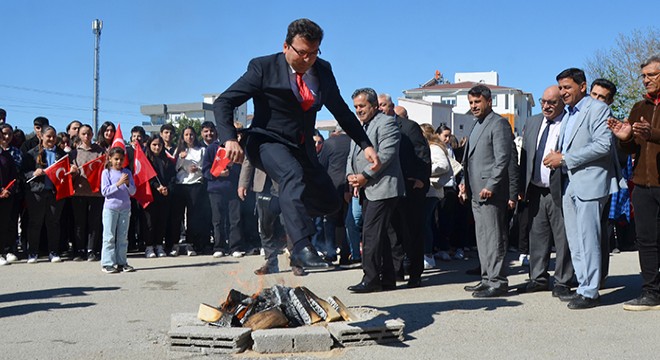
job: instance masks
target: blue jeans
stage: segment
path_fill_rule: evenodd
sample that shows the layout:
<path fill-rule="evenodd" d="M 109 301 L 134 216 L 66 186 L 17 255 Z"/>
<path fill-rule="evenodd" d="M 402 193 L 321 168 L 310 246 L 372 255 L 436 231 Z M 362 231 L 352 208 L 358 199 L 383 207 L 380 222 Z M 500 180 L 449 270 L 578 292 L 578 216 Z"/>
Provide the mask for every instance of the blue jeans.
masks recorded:
<path fill-rule="evenodd" d="M 424 201 L 425 222 L 423 231 L 424 239 L 424 254 L 432 254 L 435 237 L 434 234 L 437 232 L 433 230 L 436 226 L 435 221 L 436 208 L 441 200 L 436 197 L 426 197 Z"/>
<path fill-rule="evenodd" d="M 352 259 L 357 260 L 361 259 L 360 246 L 362 231 L 362 208 L 359 202 L 359 198 L 352 197 L 348 205 L 348 209 L 345 222 L 347 239 L 350 247 L 351 257 Z"/>
<path fill-rule="evenodd" d="M 103 241 L 101 257 L 101 266 L 127 265 L 128 231 L 130 216 L 130 209 L 120 210 L 113 210 L 104 208 L 102 213 L 103 231 Z"/>

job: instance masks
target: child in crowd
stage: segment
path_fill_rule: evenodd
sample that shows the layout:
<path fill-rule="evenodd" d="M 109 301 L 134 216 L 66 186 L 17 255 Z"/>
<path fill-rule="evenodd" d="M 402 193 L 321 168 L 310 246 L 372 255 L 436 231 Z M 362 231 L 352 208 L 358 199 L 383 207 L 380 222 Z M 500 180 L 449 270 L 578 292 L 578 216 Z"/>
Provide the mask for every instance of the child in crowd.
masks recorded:
<path fill-rule="evenodd" d="M 105 199 L 102 215 L 103 229 L 103 244 L 101 258 L 102 271 L 106 273 L 128 272 L 135 271 L 127 262 L 127 254 L 128 242 L 127 238 L 130 215 L 130 196 L 135 194 L 136 189 L 131 171 L 123 167 L 125 153 L 123 149 L 117 147 L 109 149 L 108 156 L 108 162 L 102 174 L 101 185 L 101 192 Z"/>

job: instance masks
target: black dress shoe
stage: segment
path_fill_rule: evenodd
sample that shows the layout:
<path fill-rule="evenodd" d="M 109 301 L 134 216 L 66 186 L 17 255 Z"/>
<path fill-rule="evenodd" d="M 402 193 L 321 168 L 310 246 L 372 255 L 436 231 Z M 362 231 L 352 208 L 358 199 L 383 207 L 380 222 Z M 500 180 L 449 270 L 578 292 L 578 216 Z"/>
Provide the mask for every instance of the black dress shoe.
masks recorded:
<path fill-rule="evenodd" d="M 498 297 L 504 295 L 508 292 L 508 287 L 506 286 L 502 286 L 498 288 L 496 288 L 488 286 L 487 289 L 486 289 L 472 293 L 472 296 L 476 298 L 485 298 Z"/>
<path fill-rule="evenodd" d="M 568 287 L 560 285 L 555 285 L 552 291 L 552 296 L 558 298 L 562 296 L 566 296 L 571 294 L 571 290 Z"/>
<path fill-rule="evenodd" d="M 417 288 L 421 287 L 421 278 L 410 278 L 407 283 L 406 287 L 409 288 Z"/>
<path fill-rule="evenodd" d="M 519 288 L 518 287 L 518 292 L 521 293 L 530 293 L 544 291 L 548 291 L 549 289 L 548 284 L 544 284 L 536 281 L 530 281 L 530 282 L 526 284 L 526 286 Z"/>
<path fill-rule="evenodd" d="M 369 283 L 362 281 L 356 285 L 350 286 L 349 285 L 348 290 L 357 293 L 366 293 L 377 292 L 382 290 L 381 284 Z"/>
<path fill-rule="evenodd" d="M 396 284 L 382 284 L 381 287 L 382 290 L 385 291 L 392 291 L 397 289 Z"/>
<path fill-rule="evenodd" d="M 580 295 L 576 292 L 572 291 L 569 290 L 569 291 L 567 294 L 559 296 L 560 301 L 565 302 L 569 302 L 573 300 L 579 296 Z"/>
<path fill-rule="evenodd" d="M 478 291 L 485 290 L 490 287 L 489 286 L 481 282 L 475 285 L 469 285 L 464 287 L 464 290 L 469 292 L 473 292 Z"/>
<path fill-rule="evenodd" d="M 569 302 L 567 306 L 570 309 L 586 309 L 595 307 L 599 305 L 599 298 L 592 299 L 581 295 L 577 295 L 574 299 Z"/>
<path fill-rule="evenodd" d="M 310 245 L 305 247 L 301 250 L 296 253 L 291 253 L 290 257 L 290 261 L 292 266 L 298 266 L 304 268 L 327 268 L 331 266 L 321 258 L 313 247 Z"/>

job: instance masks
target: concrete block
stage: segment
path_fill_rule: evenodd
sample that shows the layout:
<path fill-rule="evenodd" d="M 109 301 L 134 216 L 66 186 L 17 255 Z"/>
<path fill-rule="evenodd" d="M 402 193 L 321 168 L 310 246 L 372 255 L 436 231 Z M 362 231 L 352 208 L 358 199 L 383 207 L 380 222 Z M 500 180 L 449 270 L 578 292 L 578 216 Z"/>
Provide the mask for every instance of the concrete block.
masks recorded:
<path fill-rule="evenodd" d="M 179 327 L 186 326 L 206 326 L 207 324 L 197 318 L 197 313 L 172 313 L 171 316 L 171 330 L 174 330 Z"/>
<path fill-rule="evenodd" d="M 327 329 L 337 341 L 344 347 L 359 346 L 363 346 L 403 341 L 403 332 L 405 325 L 400 319 L 395 320 L 391 319 L 387 320 L 379 317 L 373 319 L 357 322 L 335 322 L 327 324 Z"/>
<path fill-rule="evenodd" d="M 250 334 L 251 330 L 248 328 L 234 328 L 230 327 L 224 328 L 203 324 L 202 326 L 181 326 L 173 327 L 168 334 L 170 341 L 170 350 L 201 353 L 207 354 L 218 353 L 237 353 L 242 352 L 250 346 L 251 342 Z"/>
<path fill-rule="evenodd" d="M 251 333 L 253 342 L 252 350 L 259 353 L 287 353 L 310 352 L 317 352 L 330 351 L 334 342 L 330 334 L 324 327 L 318 326 L 306 326 L 294 328 L 258 330 Z"/>

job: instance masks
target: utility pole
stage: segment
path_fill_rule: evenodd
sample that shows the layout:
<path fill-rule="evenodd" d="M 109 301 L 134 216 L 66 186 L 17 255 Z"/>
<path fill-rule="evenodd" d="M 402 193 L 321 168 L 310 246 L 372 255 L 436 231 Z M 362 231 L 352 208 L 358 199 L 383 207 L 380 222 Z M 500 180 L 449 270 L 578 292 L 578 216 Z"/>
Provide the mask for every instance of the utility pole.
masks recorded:
<path fill-rule="evenodd" d="M 96 133 L 98 129 L 98 107 L 99 85 L 99 57 L 100 41 L 101 31 L 103 26 L 103 22 L 99 19 L 95 19 L 92 24 L 93 33 L 95 34 L 95 46 L 94 77 L 94 89 L 93 112 L 93 122 L 94 132 Z"/>

